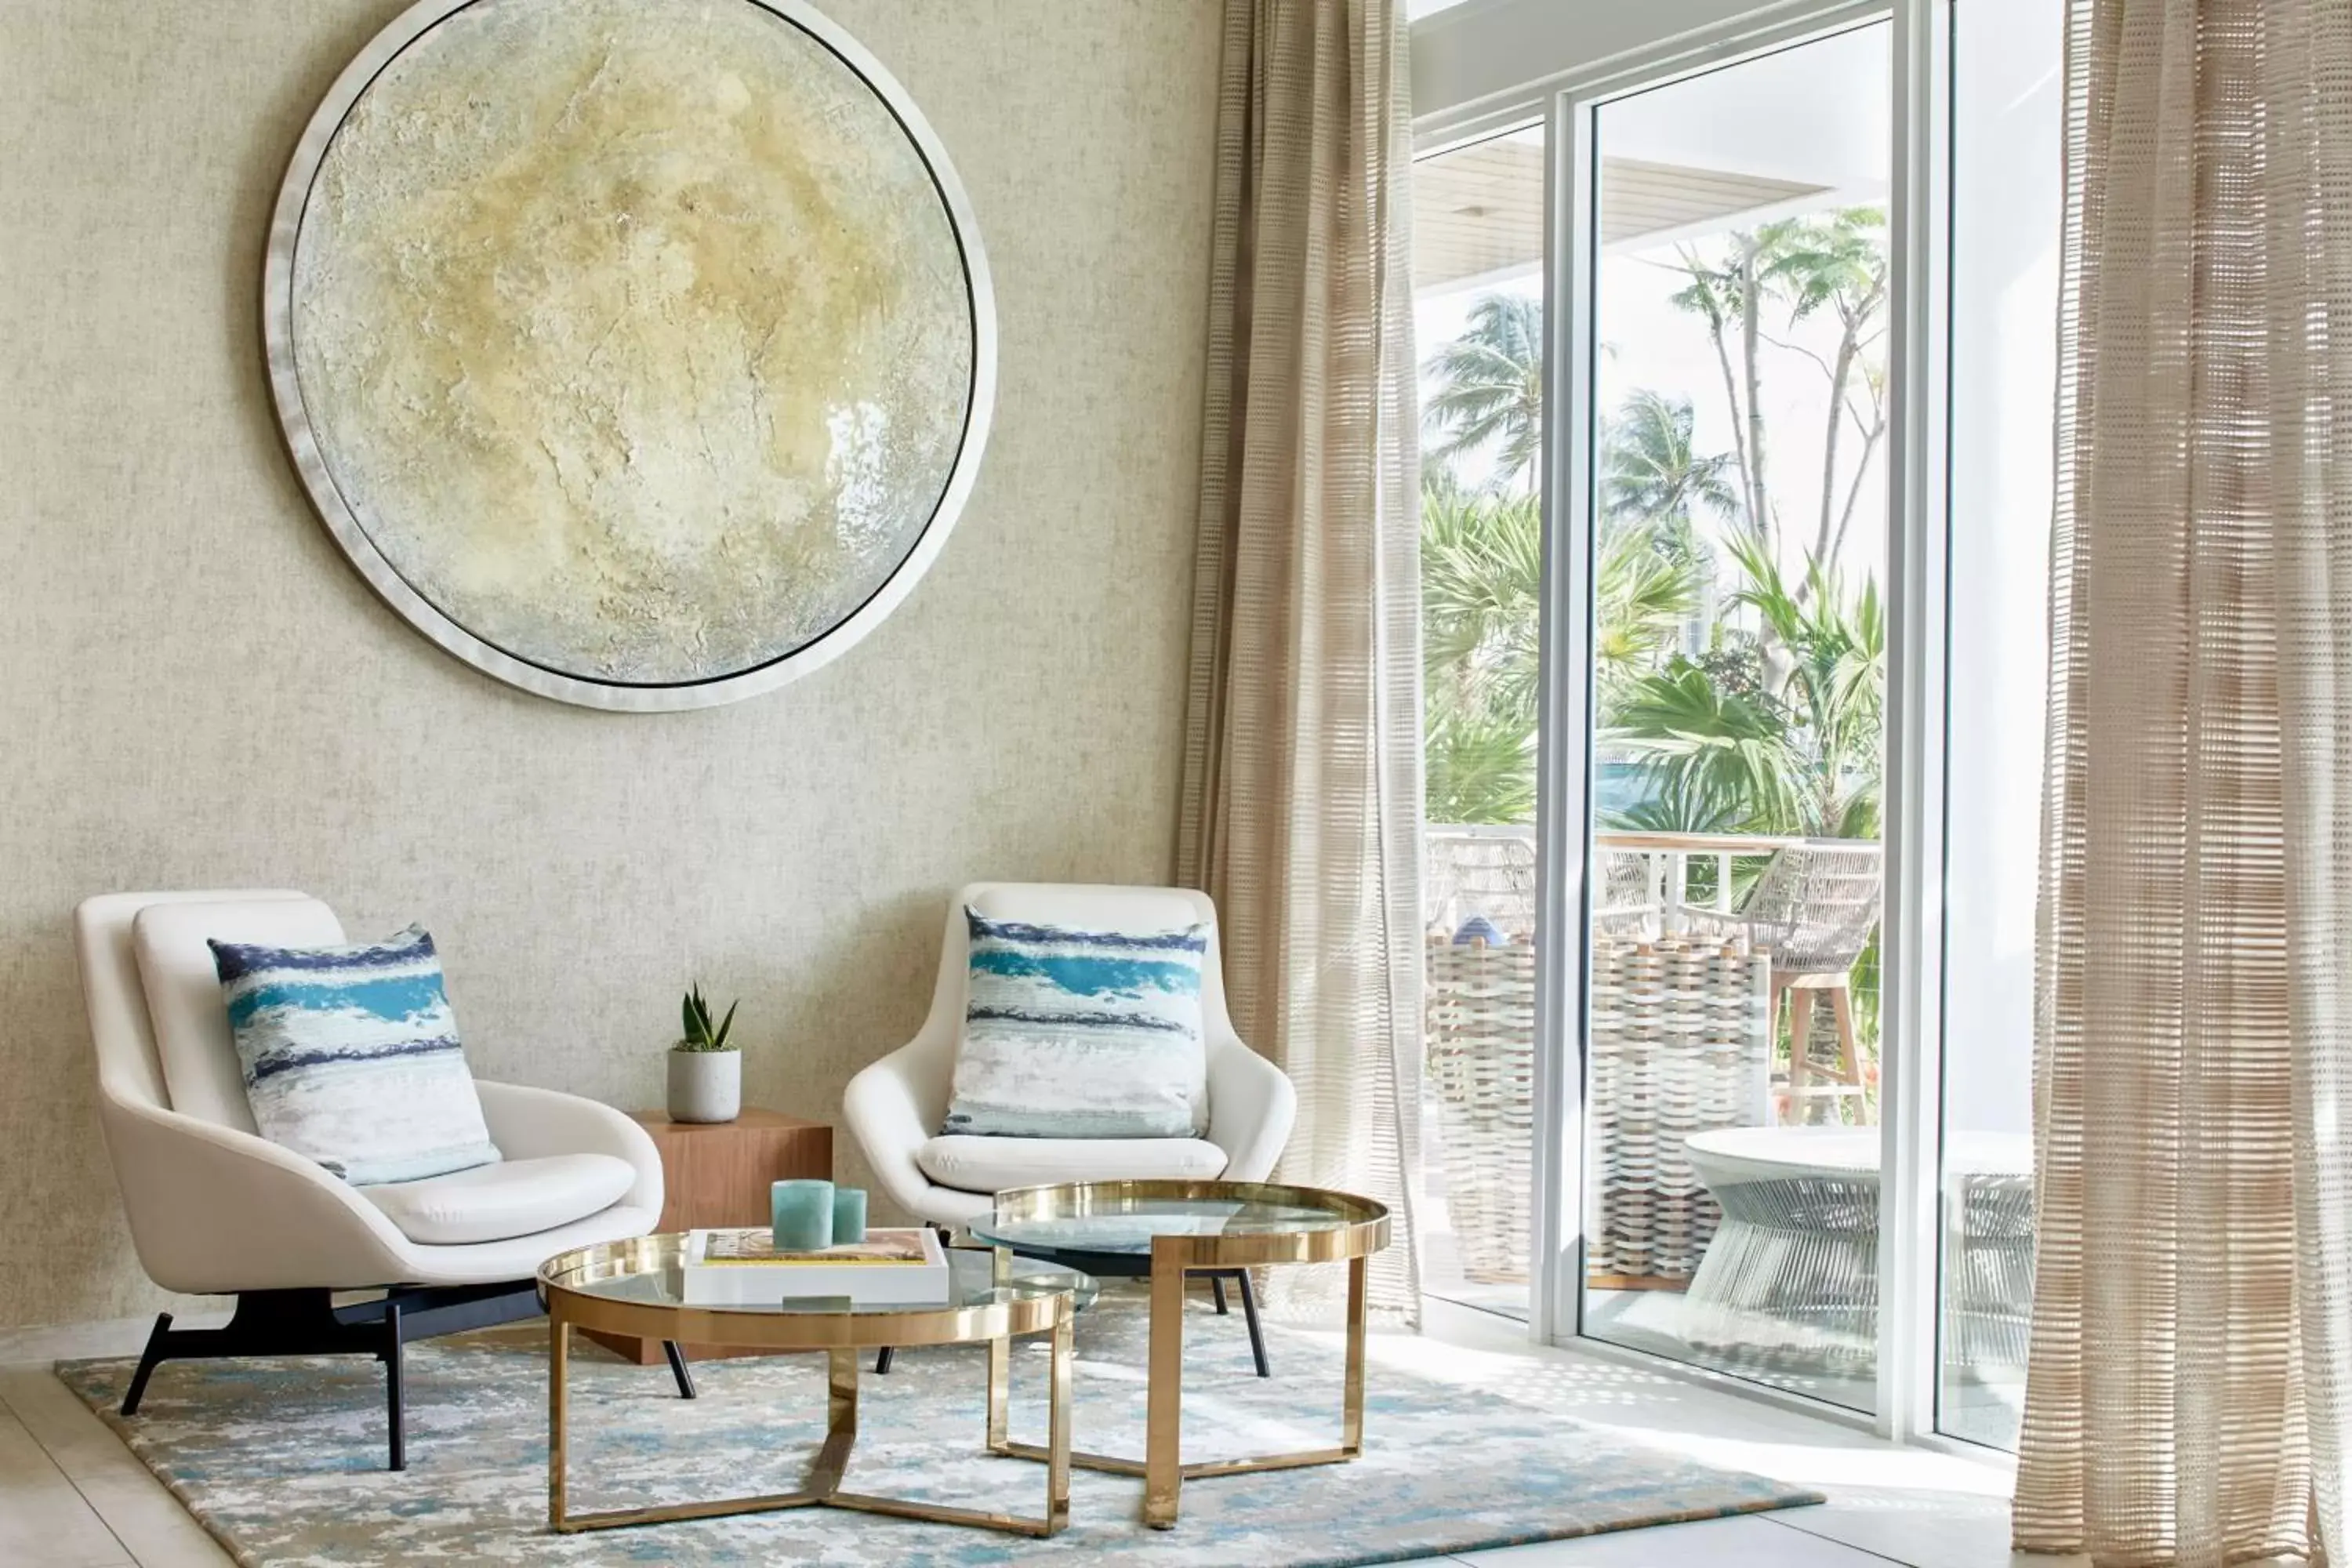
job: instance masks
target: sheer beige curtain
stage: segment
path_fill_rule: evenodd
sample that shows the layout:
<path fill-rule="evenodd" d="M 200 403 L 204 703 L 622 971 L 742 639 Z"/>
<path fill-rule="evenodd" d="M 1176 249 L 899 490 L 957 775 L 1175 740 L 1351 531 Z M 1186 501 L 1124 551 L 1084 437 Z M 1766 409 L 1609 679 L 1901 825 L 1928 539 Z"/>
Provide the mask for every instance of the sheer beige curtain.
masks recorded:
<path fill-rule="evenodd" d="M 1244 1037 L 1282 1066 L 1298 1088 L 1299 1117 L 1279 1178 L 1364 1193 L 1391 1205 L 1395 1242 L 1371 1269 L 1372 1305 L 1395 1316 L 1417 1312 L 1418 1289 L 1408 1191 L 1417 1133 L 1422 982 L 1419 916 L 1420 749 L 1416 410 L 1409 270 L 1410 112 L 1403 0 L 1227 0 L 1201 514 L 1179 875 L 1218 902 L 1233 1014 Z M 1274 1281 L 1296 1289 L 1330 1269 Z"/>
<path fill-rule="evenodd" d="M 2346 1157 L 2352 900 L 2352 9 L 2342 0 L 2073 0 L 2070 18 L 2068 218 L 2038 1078 L 2039 1275 L 2014 1525 L 2021 1547 L 2090 1552 L 2097 1563 L 2213 1564 L 2326 1551 L 2345 1562 L 2343 1407 L 2352 1360 Z"/>

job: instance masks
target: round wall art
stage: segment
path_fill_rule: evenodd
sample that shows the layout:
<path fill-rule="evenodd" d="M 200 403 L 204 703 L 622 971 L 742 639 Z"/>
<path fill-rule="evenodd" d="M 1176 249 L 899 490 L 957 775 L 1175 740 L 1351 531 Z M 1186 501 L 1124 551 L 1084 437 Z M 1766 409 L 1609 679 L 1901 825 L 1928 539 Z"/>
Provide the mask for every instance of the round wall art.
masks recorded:
<path fill-rule="evenodd" d="M 276 208 L 265 270 L 264 322 L 272 389 L 290 455 L 327 528 L 373 587 L 426 637 L 491 674 L 543 696 L 600 708 L 653 711 L 711 705 L 769 689 L 838 655 L 897 605 L 936 553 L 970 489 L 986 433 L 994 383 L 992 301 L 969 205 L 936 137 L 898 85 L 858 44 L 801 0 L 425 0 L 375 38 L 338 79 L 297 148 Z"/>

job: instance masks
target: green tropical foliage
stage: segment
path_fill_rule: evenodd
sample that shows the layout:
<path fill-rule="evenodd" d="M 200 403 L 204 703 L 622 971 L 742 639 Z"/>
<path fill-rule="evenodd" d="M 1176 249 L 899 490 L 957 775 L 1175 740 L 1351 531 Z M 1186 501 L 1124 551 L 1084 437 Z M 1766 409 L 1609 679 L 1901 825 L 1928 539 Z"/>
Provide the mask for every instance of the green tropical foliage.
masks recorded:
<path fill-rule="evenodd" d="M 1541 519 L 1537 496 L 1467 491 L 1452 483 L 1444 469 L 1433 469 L 1423 484 L 1422 521 L 1422 584 L 1425 686 L 1433 699 L 1462 710 L 1523 717 L 1531 728 L 1535 715 L 1541 579 Z"/>
<path fill-rule="evenodd" d="M 1542 561 L 1540 510 L 1536 496 L 1465 491 L 1434 468 L 1423 493 L 1422 561 L 1428 816 L 1433 822 L 1523 823 L 1533 816 Z M 1696 603 L 1696 578 L 1690 559 L 1660 551 L 1653 534 L 1628 531 L 1606 544 L 1595 574 L 1601 631 L 1595 650 L 1603 687 L 1632 678 L 1671 645 Z"/>
<path fill-rule="evenodd" d="M 1598 610 L 1594 655 L 1604 694 L 1635 673 L 1654 664 L 1672 646 L 1698 603 L 1697 566 L 1687 534 L 1666 536 L 1628 531 L 1605 540 L 1593 576 Z"/>
<path fill-rule="evenodd" d="M 1735 600 L 1756 609 L 1771 640 L 1790 656 L 1788 677 L 1776 692 L 1781 709 L 1790 719 L 1799 805 L 1789 826 L 1778 830 L 1829 837 L 1874 838 L 1878 836 L 1886 634 L 1876 581 L 1868 578 L 1850 595 L 1834 569 L 1810 560 L 1801 592 L 1791 592 L 1773 560 L 1744 542 L 1733 547 L 1746 580 Z"/>
<path fill-rule="evenodd" d="M 1429 821 L 1465 824 L 1509 824 L 1533 821 L 1536 805 L 1533 744 L 1535 730 L 1532 721 L 1431 703 L 1427 715 L 1424 742 L 1426 812 Z"/>
<path fill-rule="evenodd" d="M 1430 821 L 1493 824 L 1526 821 L 1533 816 L 1541 562 L 1540 514 L 1536 496 L 1473 491 L 1458 485 L 1446 467 L 1433 462 L 1423 472 L 1421 555 L 1424 677 L 1425 809 Z"/>
<path fill-rule="evenodd" d="M 1790 588 L 1775 563 L 1749 541 L 1731 546 L 1744 581 L 1733 597 L 1757 611 L 1767 633 L 1733 645 L 1706 664 L 1679 656 L 1624 683 L 1604 714 L 1603 744 L 1641 765 L 1650 787 L 1644 807 L 1611 826 L 1653 829 L 1847 837 L 1875 837 L 1878 826 L 1885 649 L 1883 616 L 1874 584 L 1849 595 L 1832 573 L 1811 565 L 1802 599 Z M 1767 644 L 1783 655 L 1787 677 L 1777 688 L 1767 679 Z"/>
<path fill-rule="evenodd" d="M 1790 726 L 1775 703 L 1734 696 L 1717 688 L 1705 670 L 1686 658 L 1675 658 L 1664 668 L 1635 678 L 1620 695 L 1601 737 L 1605 745 L 1641 763 L 1651 776 L 1650 809 L 1641 826 L 1664 830 L 1756 832 L 1777 831 L 1796 814 Z"/>
<path fill-rule="evenodd" d="M 1601 422 L 1596 470 L 1601 531 L 1593 574 L 1597 716 L 1605 754 L 1635 767 L 1641 788 L 1609 823 L 1621 828 L 1870 837 L 1877 833 L 1885 651 L 1884 613 L 1874 581 L 1848 585 L 1834 568 L 1885 427 L 1884 378 L 1874 350 L 1884 331 L 1888 279 L 1882 213 L 1859 207 L 1776 221 L 1677 247 L 1672 266 L 1683 276 L 1673 301 L 1702 322 L 1716 354 L 1732 449 L 1702 451 L 1692 401 L 1645 388 L 1630 393 Z M 1524 822 L 1532 814 L 1542 525 L 1533 481 L 1541 439 L 1543 312 L 1536 299 L 1497 292 L 1477 302 L 1465 332 L 1430 357 L 1423 550 L 1429 818 L 1438 822 Z M 1785 548 L 1766 461 L 1790 461 L 1792 431 L 1769 429 L 1761 394 L 1767 353 L 1778 349 L 1812 360 L 1828 384 L 1828 416 L 1819 436 L 1818 496 Z M 1823 354 L 1777 335 L 1820 318 L 1834 323 L 1834 346 Z M 1491 461 L 1492 487 L 1472 489 L 1454 478 L 1457 462 L 1473 452 Z"/>

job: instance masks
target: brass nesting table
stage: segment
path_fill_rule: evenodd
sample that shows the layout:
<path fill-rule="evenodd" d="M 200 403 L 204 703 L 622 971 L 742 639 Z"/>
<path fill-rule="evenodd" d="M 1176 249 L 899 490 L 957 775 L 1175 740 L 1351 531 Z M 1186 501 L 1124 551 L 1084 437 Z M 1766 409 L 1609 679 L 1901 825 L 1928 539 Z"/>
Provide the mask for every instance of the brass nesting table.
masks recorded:
<path fill-rule="evenodd" d="M 839 1298 L 793 1299 L 752 1307 L 688 1306 L 684 1302 L 680 1260 L 683 1235 L 660 1234 L 569 1251 L 548 1261 L 538 1272 L 551 1331 L 549 1524 L 562 1533 L 819 1505 L 1049 1537 L 1066 1526 L 1069 1512 L 1070 1415 L 1074 1316 L 1096 1293 L 1091 1279 L 1054 1263 L 1017 1258 L 1003 1249 L 950 1248 L 950 1296 L 937 1306 L 857 1307 Z M 574 1328 L 677 1343 L 829 1352 L 829 1389 L 826 1434 L 798 1490 L 766 1495 L 592 1512 L 572 1512 L 567 1504 L 567 1373 L 571 1334 Z M 1006 1451 L 1012 1337 L 1050 1333 L 1048 1446 L 1032 1452 L 1048 1464 L 1045 1511 L 1036 1517 L 966 1509 L 844 1491 L 840 1485 L 856 1440 L 860 1353 L 880 1347 L 987 1343 L 987 1443 L 992 1451 Z"/>
<path fill-rule="evenodd" d="M 1144 1523 L 1168 1529 L 1177 1522 L 1182 1480 L 1353 1460 L 1361 1451 L 1367 1316 L 1367 1263 L 1391 1239 L 1388 1210 L 1376 1202 L 1339 1192 L 1264 1184 L 1134 1180 L 1031 1187 L 999 1194 L 992 1212 L 968 1224 L 973 1238 L 991 1247 L 1106 1276 L 1148 1273 L 1151 1284 L 1145 1453 L 1142 1459 L 1068 1451 L 1059 1436 L 1050 1448 L 1009 1441 L 992 1413 L 989 1443 L 993 1452 L 1047 1462 L 1058 1475 L 1070 1465 L 1145 1479 Z M 1191 1464 L 1181 1462 L 1184 1290 L 1189 1273 L 1336 1260 L 1349 1266 L 1340 1441 L 1337 1447 Z"/>

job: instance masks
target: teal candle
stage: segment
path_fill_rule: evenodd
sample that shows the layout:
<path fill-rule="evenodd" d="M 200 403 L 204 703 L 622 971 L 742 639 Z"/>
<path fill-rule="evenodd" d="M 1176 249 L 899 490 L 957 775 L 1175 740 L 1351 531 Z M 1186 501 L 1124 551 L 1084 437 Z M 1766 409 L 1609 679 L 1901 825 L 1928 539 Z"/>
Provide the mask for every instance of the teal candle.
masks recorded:
<path fill-rule="evenodd" d="M 835 1190 L 833 1196 L 831 1240 L 834 1247 L 862 1244 L 866 1237 L 866 1194 L 864 1189 L 839 1187 Z"/>
<path fill-rule="evenodd" d="M 772 1224 L 774 1247 L 780 1251 L 810 1251 L 821 1249 L 832 1244 L 835 1206 L 835 1187 L 830 1181 L 803 1179 L 774 1182 L 772 1186 Z"/>

